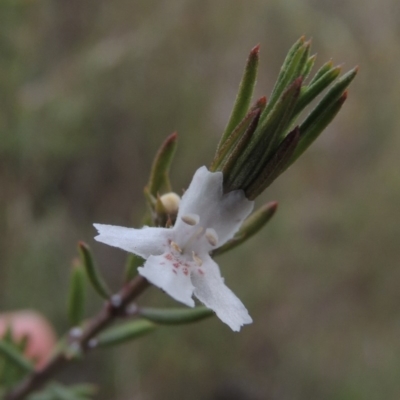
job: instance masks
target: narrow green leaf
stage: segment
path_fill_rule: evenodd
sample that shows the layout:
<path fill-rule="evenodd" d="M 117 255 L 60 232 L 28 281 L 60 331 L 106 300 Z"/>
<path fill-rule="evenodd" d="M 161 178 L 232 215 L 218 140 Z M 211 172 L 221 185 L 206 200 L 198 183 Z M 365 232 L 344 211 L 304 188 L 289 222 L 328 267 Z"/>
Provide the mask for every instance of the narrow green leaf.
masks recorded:
<path fill-rule="evenodd" d="M 243 119 L 248 112 L 254 88 L 256 82 L 259 59 L 259 44 L 252 49 L 248 58 L 235 102 L 229 121 L 219 143 L 218 150 L 224 143 L 237 126 Z"/>
<path fill-rule="evenodd" d="M 19 339 L 20 340 L 15 343 L 19 351 L 22 353 L 25 351 L 29 342 L 29 334 L 25 334 Z"/>
<path fill-rule="evenodd" d="M 245 190 L 246 197 L 250 200 L 253 200 L 261 194 L 281 173 L 285 171 L 295 150 L 300 138 L 300 132 L 297 126 L 292 132 L 288 134 L 268 161 L 261 172 L 257 177 L 254 182 L 249 185 Z"/>
<path fill-rule="evenodd" d="M 312 55 L 314 56 L 309 57 L 303 68 L 301 75 L 303 77 L 303 81 L 305 81 L 309 75 L 315 63 L 316 59 L 316 55 Z"/>
<path fill-rule="evenodd" d="M 46 389 L 38 393 L 34 393 L 30 395 L 27 399 L 30 400 L 55 400 L 54 395 L 47 387 Z"/>
<path fill-rule="evenodd" d="M 34 367 L 32 363 L 26 358 L 11 344 L 3 340 L 0 340 L 0 354 L 13 365 L 22 370 L 28 373 L 34 372 Z"/>
<path fill-rule="evenodd" d="M 275 213 L 277 209 L 278 203 L 276 202 L 270 202 L 262 206 L 249 217 L 245 220 L 239 231 L 234 235 L 234 237 L 222 246 L 212 252 L 212 256 L 220 255 L 226 252 L 231 250 L 246 241 L 254 235 L 268 223 Z"/>
<path fill-rule="evenodd" d="M 296 116 L 313 100 L 336 79 L 339 75 L 341 71 L 341 67 L 336 67 L 331 69 L 324 74 L 317 80 L 312 84 L 311 84 L 302 91 L 300 95 L 293 114 Z"/>
<path fill-rule="evenodd" d="M 157 195 L 155 207 L 155 212 L 158 214 L 164 214 L 164 215 L 168 214 L 168 212 L 166 208 L 161 200 L 161 197 L 158 195 Z"/>
<path fill-rule="evenodd" d="M 83 383 L 81 384 L 77 384 L 70 387 L 70 390 L 74 392 L 74 393 L 82 398 L 91 398 L 96 394 L 98 390 L 96 386 L 92 384 L 87 383 Z"/>
<path fill-rule="evenodd" d="M 157 200 L 157 196 L 158 195 L 154 196 L 149 192 L 149 188 L 147 185 L 144 189 L 144 193 L 145 199 L 146 199 L 149 206 L 150 206 L 150 210 L 153 210 L 155 207 Z"/>
<path fill-rule="evenodd" d="M 155 309 L 157 308 L 141 308 L 139 311 L 139 315 L 144 318 L 159 324 L 169 324 L 173 325 L 182 324 L 186 324 L 199 321 L 214 315 L 213 311 L 205 307 L 197 307 L 193 309 L 187 308 Z"/>
<path fill-rule="evenodd" d="M 300 127 L 300 139 L 298 144 L 293 154 L 289 163 L 288 162 L 288 167 L 296 161 L 299 156 L 304 153 L 304 152 L 328 125 L 332 121 L 339 111 L 345 101 L 347 97 L 347 92 L 344 92 L 341 97 L 328 107 L 323 113 L 319 114 L 318 118 L 314 119 L 312 124 L 302 125 Z"/>
<path fill-rule="evenodd" d="M 72 391 L 68 388 L 58 384 L 54 383 L 53 383 L 49 389 L 53 396 L 54 400 L 82 400 L 82 396 L 80 396 Z"/>
<path fill-rule="evenodd" d="M 8 343 L 13 344 L 14 344 L 14 336 L 12 326 L 10 322 L 7 322 L 7 326 L 5 331 L 1 339 Z"/>
<path fill-rule="evenodd" d="M 319 80 L 321 76 L 322 76 L 328 72 L 333 68 L 333 66 L 332 59 L 321 66 L 321 68 L 319 69 L 311 80 L 309 84 L 309 86 L 313 84 L 318 80 Z"/>
<path fill-rule="evenodd" d="M 300 48 L 304 45 L 305 38 L 306 37 L 302 36 L 295 42 L 289 50 L 286 56 L 281 68 L 276 82 L 271 95 L 270 100 L 276 101 L 284 89 L 285 85 L 285 79 L 288 73 L 288 71 L 291 67 L 293 63 L 293 60 L 298 53 Z"/>
<path fill-rule="evenodd" d="M 97 338 L 99 347 L 105 347 L 112 346 L 130 341 L 145 335 L 151 332 L 156 328 L 155 324 L 149 321 L 143 319 L 141 320 L 137 320 L 132 322 L 128 322 L 112 328 L 110 328 L 102 333 Z"/>
<path fill-rule="evenodd" d="M 333 119 L 339 111 L 347 97 L 346 89 L 355 77 L 358 71 L 358 66 L 349 71 L 334 83 L 328 92 L 300 126 L 300 140 L 288 166 L 292 164 L 310 145 L 319 135 Z"/>
<path fill-rule="evenodd" d="M 356 67 L 348 72 L 335 82 L 327 93 L 318 104 L 301 125 L 301 132 L 307 131 L 322 114 L 335 102 L 340 98 L 346 89 L 352 81 L 358 72 L 358 68 Z"/>
<path fill-rule="evenodd" d="M 309 42 L 304 43 L 304 37 L 301 37 L 292 47 L 289 51 L 285 59 L 266 107 L 261 116 L 261 123 L 263 123 L 269 116 L 270 111 L 274 108 L 279 99 L 286 90 L 288 86 L 292 84 L 293 81 L 301 76 L 301 72 L 304 68 L 307 61 L 310 46 Z"/>
<path fill-rule="evenodd" d="M 82 321 L 84 313 L 85 307 L 86 294 L 85 285 L 85 272 L 80 263 L 75 263 L 72 268 L 70 282 L 68 300 L 68 315 L 70 323 L 73 326 L 79 325 Z"/>
<path fill-rule="evenodd" d="M 224 160 L 232 149 L 237 141 L 241 138 L 248 128 L 254 119 L 256 115 L 260 113 L 260 111 L 256 109 L 249 112 L 241 122 L 237 126 L 232 133 L 218 150 L 211 165 L 209 170 L 212 172 L 220 170 Z"/>
<path fill-rule="evenodd" d="M 267 102 L 267 97 L 265 96 L 263 96 L 257 100 L 254 105 L 250 108 L 249 113 L 255 111 L 259 110 L 262 113 L 266 106 Z"/>
<path fill-rule="evenodd" d="M 290 85 L 282 95 L 274 108 L 270 113 L 268 117 L 262 124 L 261 120 L 248 146 L 241 154 L 232 170 L 227 180 L 225 188 L 227 191 L 232 190 L 245 188 L 256 178 L 266 161 L 275 149 L 277 142 L 287 129 L 292 117 L 292 113 L 299 95 L 302 82 L 302 78 L 298 78 Z"/>
<path fill-rule="evenodd" d="M 86 274 L 90 282 L 94 289 L 101 297 L 105 299 L 109 299 L 111 293 L 107 285 L 103 279 L 94 261 L 93 256 L 89 247 L 86 243 L 82 242 L 78 242 L 78 248 L 83 266 L 85 267 Z"/>
<path fill-rule="evenodd" d="M 171 187 L 169 179 L 169 169 L 174 155 L 176 150 L 177 144 L 177 133 L 173 133 L 167 137 L 159 149 L 156 155 L 151 169 L 149 182 L 146 188 L 149 194 L 156 198 L 163 188 L 167 191 L 171 191 Z"/>
<path fill-rule="evenodd" d="M 301 91 L 303 81 L 302 77 L 298 77 L 289 85 L 278 100 L 275 106 L 268 116 L 269 117 L 262 122 L 261 121 L 255 135 L 254 144 L 258 140 L 267 144 L 266 146 L 263 146 L 264 152 L 264 160 L 268 158 L 271 150 L 273 150 L 276 144 L 276 139 L 279 139 L 290 123 L 296 105 Z"/>
<path fill-rule="evenodd" d="M 28 372 L 21 368 L 6 357 L 2 357 L 0 351 L 0 386 L 9 387 L 13 386 L 17 382 Z M 19 348 L 18 344 L 14 336 L 12 326 L 10 321 L 7 326 L 2 338 L 2 341 L 17 353 L 22 357 L 24 357 L 23 352 Z"/>
<path fill-rule="evenodd" d="M 58 382 L 52 382 L 47 385 L 45 389 L 40 392 L 36 392 L 28 397 L 28 400 L 88 400 L 93 398 L 97 391 L 96 386 L 88 383 L 76 384 L 77 385 L 67 386 L 63 385 Z"/>
<path fill-rule="evenodd" d="M 229 174 L 238 159 L 242 153 L 245 149 L 256 129 L 259 121 L 260 112 L 254 112 L 252 120 L 250 124 L 246 130 L 240 138 L 235 144 L 231 152 L 228 154 L 221 167 L 221 169 L 224 175 L 224 179 L 229 182 Z"/>
<path fill-rule="evenodd" d="M 309 68 L 308 63 L 310 58 L 311 40 L 308 40 L 304 45 L 304 51 L 300 58 L 299 57 L 299 62 L 297 66 L 294 69 L 290 78 L 289 76 L 288 83 L 299 77 L 302 77 L 303 82 L 305 80 L 304 73 L 307 72 L 308 66 Z"/>

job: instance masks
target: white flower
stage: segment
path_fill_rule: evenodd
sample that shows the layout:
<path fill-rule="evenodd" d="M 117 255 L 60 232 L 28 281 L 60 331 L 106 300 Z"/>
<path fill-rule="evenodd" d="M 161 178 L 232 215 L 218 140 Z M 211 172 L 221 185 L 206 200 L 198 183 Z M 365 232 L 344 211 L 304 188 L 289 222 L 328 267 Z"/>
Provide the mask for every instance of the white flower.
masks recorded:
<path fill-rule="evenodd" d="M 218 266 L 209 255 L 212 250 L 219 247 L 232 238 L 253 208 L 253 202 L 246 199 L 243 192 L 238 190 L 223 194 L 223 176 L 221 172 L 210 173 L 206 167 L 201 167 L 196 172 L 190 185 L 181 200 L 175 225 L 171 228 L 159 228 L 147 227 L 137 229 L 106 225 L 94 224 L 99 233 L 96 240 L 136 254 L 146 259 L 144 266 L 139 268 L 139 273 L 153 284 L 159 287 L 176 300 L 194 308 L 193 294 L 203 303 L 215 312 L 219 318 L 235 331 L 239 331 L 241 326 L 253 322 L 246 308 L 231 290 L 225 285 Z"/>

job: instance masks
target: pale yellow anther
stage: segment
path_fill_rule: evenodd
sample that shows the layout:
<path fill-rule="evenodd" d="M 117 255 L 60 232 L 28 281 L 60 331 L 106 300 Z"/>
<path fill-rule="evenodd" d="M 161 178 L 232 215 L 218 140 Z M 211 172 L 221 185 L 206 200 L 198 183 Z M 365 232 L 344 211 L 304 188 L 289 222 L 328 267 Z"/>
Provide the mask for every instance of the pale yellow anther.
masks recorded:
<path fill-rule="evenodd" d="M 218 236 L 215 230 L 211 228 L 207 228 L 209 229 L 206 229 L 205 236 L 210 245 L 215 246 L 218 244 Z"/>
<path fill-rule="evenodd" d="M 163 194 L 160 198 L 161 201 L 164 207 L 168 214 L 176 214 L 178 211 L 179 206 L 180 202 L 180 198 L 177 194 L 173 192 L 168 192 L 170 193 Z"/>
<path fill-rule="evenodd" d="M 172 241 L 171 240 L 171 244 L 170 244 L 173 249 L 179 253 L 183 254 L 182 253 L 182 249 L 178 246 L 178 244 Z"/>
<path fill-rule="evenodd" d="M 197 224 L 199 221 L 199 216 L 195 214 L 186 214 L 181 217 L 182 221 L 189 225 L 193 226 Z"/>
<path fill-rule="evenodd" d="M 196 264 L 196 265 L 200 267 L 201 265 L 202 267 L 203 262 L 201 258 L 197 256 L 195 252 L 193 250 L 192 252 L 192 256 L 193 260 Z"/>
<path fill-rule="evenodd" d="M 199 227 L 195 234 L 196 239 L 198 239 L 202 236 L 204 232 L 204 228 L 203 227 Z"/>

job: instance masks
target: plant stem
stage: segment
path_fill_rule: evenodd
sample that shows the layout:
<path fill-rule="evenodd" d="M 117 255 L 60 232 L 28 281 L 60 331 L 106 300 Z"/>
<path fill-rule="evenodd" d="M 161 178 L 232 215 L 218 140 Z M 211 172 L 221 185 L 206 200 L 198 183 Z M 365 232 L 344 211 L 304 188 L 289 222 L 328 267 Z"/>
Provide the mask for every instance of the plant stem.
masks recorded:
<path fill-rule="evenodd" d="M 139 296 L 151 284 L 145 279 L 139 275 L 126 284 L 116 295 L 112 296 L 110 301 L 107 301 L 103 308 L 96 317 L 90 320 L 88 324 L 83 330 L 82 334 L 77 337 L 70 340 L 68 347 L 78 349 L 83 353 L 91 349 L 90 342 L 99 333 L 113 322 L 117 318 L 126 314 L 126 308 L 130 302 Z M 21 400 L 25 399 L 27 395 L 38 389 L 43 385 L 74 358 L 69 355 L 65 348 L 61 350 L 40 369 L 31 374 L 5 396 L 4 400 Z"/>

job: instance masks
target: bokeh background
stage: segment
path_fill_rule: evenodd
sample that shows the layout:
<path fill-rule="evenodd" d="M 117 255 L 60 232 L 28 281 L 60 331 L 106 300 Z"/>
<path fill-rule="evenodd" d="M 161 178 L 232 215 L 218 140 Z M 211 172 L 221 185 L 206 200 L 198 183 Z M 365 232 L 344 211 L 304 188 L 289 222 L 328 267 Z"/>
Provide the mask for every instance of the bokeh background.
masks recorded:
<path fill-rule="evenodd" d="M 76 256 L 76 241 L 85 240 L 92 246 L 105 277 L 116 290 L 121 283 L 125 253 L 94 242 L 93 222 L 137 226 L 145 208 L 142 193 L 156 148 L 169 133 L 178 130 L 180 144 L 172 169 L 172 181 L 177 192 L 187 186 L 196 167 L 209 163 L 229 115 L 248 51 L 261 42 L 261 61 L 256 96 L 270 93 L 286 51 L 301 34 L 313 38 L 313 50 L 318 54 L 317 67 L 330 58 L 347 69 L 359 64 L 360 72 L 350 89 L 349 97 L 341 113 L 307 153 L 265 193 L 259 201 L 279 200 L 279 212 L 259 236 L 218 260 L 229 285 L 246 304 L 255 322 L 236 335 L 215 318 L 193 326 L 162 329 L 138 341 L 111 351 L 97 352 L 61 375 L 65 382 L 89 381 L 102 384 L 98 399 L 116 400 L 143 399 L 277 400 L 316 399 L 336 400 L 373 399 L 400 399 L 400 176 L 399 172 L 400 30 L 400 3 L 396 0 L 218 0 L 135 0 L 2 0 L 0 6 L 0 310 L 36 308 L 50 319 L 60 334 L 67 329 L 65 306 L 71 260 Z M 165 306 L 175 303 L 154 289 L 143 297 L 141 303 Z M 87 315 L 92 315 L 102 304 L 91 291 Z"/>

